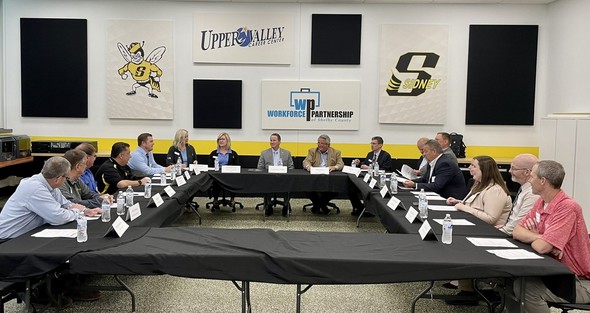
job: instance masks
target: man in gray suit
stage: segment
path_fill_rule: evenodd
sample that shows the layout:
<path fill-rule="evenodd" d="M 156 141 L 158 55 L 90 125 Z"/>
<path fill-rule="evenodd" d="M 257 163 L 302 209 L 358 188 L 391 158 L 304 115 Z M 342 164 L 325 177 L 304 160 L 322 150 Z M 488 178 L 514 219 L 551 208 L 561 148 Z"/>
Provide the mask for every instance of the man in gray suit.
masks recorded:
<path fill-rule="evenodd" d="M 258 163 L 257 168 L 261 170 L 268 169 L 269 166 L 285 166 L 289 169 L 294 169 L 294 163 L 290 151 L 280 148 L 281 140 L 281 136 L 277 133 L 270 134 L 270 148 L 262 151 Z M 273 206 L 278 203 L 275 198 L 273 202 L 271 195 L 266 195 L 265 198 L 265 215 L 269 216 L 273 214 Z M 283 203 L 282 215 L 287 217 L 288 211 L 288 197 L 286 197 Z"/>

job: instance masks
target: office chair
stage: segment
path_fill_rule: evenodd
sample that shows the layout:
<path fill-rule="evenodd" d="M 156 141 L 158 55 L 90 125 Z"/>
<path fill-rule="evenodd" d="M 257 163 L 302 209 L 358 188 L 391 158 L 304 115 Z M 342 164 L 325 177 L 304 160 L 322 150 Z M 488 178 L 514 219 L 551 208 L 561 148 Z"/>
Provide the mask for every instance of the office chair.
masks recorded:
<path fill-rule="evenodd" d="M 575 310 L 590 311 L 590 304 L 583 304 L 563 303 L 559 303 L 549 302 L 547 303 L 549 307 L 553 307 L 562 310 L 561 313 L 566 313 L 571 310 Z"/>
<path fill-rule="evenodd" d="M 230 211 L 235 212 L 236 212 L 236 207 L 239 207 L 241 210 L 244 207 L 242 203 L 234 200 L 233 204 L 229 201 L 231 200 L 226 199 L 225 190 L 224 191 L 223 189 L 221 194 L 222 198 L 219 200 L 217 200 L 217 206 L 214 200 L 206 203 L 206 207 L 207 209 L 211 209 L 211 211 L 215 213 L 216 207 L 220 210 L 221 206 L 225 207 L 229 206 L 232 210 Z M 209 192 L 209 198 L 213 197 L 210 187 Z"/>
<path fill-rule="evenodd" d="M 270 202 L 266 204 L 271 207 L 274 211 L 275 206 L 282 206 L 283 208 L 287 207 L 287 216 L 289 216 L 291 212 L 290 201 L 289 203 L 290 198 L 288 192 L 284 200 L 285 201 L 278 200 L 276 192 L 271 198 L 270 196 Z M 264 207 L 264 202 L 257 204 L 255 208 L 256 210 L 260 210 L 260 207 Z"/>
<path fill-rule="evenodd" d="M 328 202 L 327 205 L 327 207 L 335 210 L 336 212 L 336 214 L 338 214 L 340 213 L 340 209 L 336 204 L 332 202 Z M 303 206 L 303 210 L 304 212 L 308 209 L 306 208 L 311 208 L 313 207 L 313 203 L 309 203 L 311 204 L 306 204 Z"/>

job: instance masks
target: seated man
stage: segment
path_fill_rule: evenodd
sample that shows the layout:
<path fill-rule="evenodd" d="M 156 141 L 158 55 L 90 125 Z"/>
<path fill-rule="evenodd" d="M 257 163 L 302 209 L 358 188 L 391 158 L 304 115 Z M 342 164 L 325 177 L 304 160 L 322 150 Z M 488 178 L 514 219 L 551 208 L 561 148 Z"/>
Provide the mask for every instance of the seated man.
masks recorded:
<path fill-rule="evenodd" d="M 82 143 L 74 149 L 83 151 L 87 155 L 87 159 L 86 168 L 84 172 L 80 177 L 80 178 L 88 187 L 91 191 L 98 192 L 97 185 L 95 180 L 94 175 L 91 170 L 92 165 L 93 166 L 96 159 L 97 158 L 96 149 L 92 144 L 86 143 Z"/>
<path fill-rule="evenodd" d="M 70 162 L 71 168 L 67 175 L 66 182 L 59 188 L 63 196 L 67 199 L 75 203 L 77 203 L 89 208 L 100 208 L 103 200 L 103 197 L 98 193 L 89 189 L 87 185 L 81 180 L 81 175 L 85 172 L 87 161 L 87 155 L 82 151 L 77 149 L 68 151 L 64 154 L 64 158 Z M 111 202 L 113 201 L 107 194 L 107 198 Z"/>
<path fill-rule="evenodd" d="M 138 146 L 131 154 L 131 158 L 127 165 L 131 168 L 133 176 L 142 177 L 146 176 L 150 177 L 156 174 L 160 174 L 170 172 L 172 166 L 164 167 L 156 163 L 153 154 L 153 149 L 154 143 L 152 135 L 148 133 L 142 133 L 137 137 Z"/>
<path fill-rule="evenodd" d="M 464 177 L 456 162 L 447 158 L 447 156 L 442 154 L 442 149 L 439 143 L 434 140 L 428 140 L 425 144 L 423 149 L 424 151 L 423 156 L 428 162 L 426 173 L 421 177 L 413 180 L 409 180 L 402 183 L 406 187 L 418 190 L 432 191 L 437 193 L 444 198 L 452 197 L 458 199 L 462 199 L 466 196 L 468 191 L 465 182 Z"/>
<path fill-rule="evenodd" d="M 73 203 L 66 199 L 58 189 L 66 180 L 66 176 L 70 170 L 70 163 L 64 157 L 51 157 L 45 163 L 40 174 L 22 180 L 13 194 L 6 202 L 0 214 L 0 239 L 14 238 L 45 224 L 60 225 L 76 220 L 77 213 L 81 211 L 90 217 L 102 212 L 99 208 L 89 209 L 82 205 Z"/>
<path fill-rule="evenodd" d="M 355 164 L 362 169 L 367 169 L 372 164 L 377 161 L 380 170 L 384 170 L 387 172 L 393 172 L 393 165 L 392 161 L 391 156 L 387 151 L 382 150 L 383 144 L 384 143 L 383 138 L 379 136 L 374 136 L 376 137 L 372 137 L 370 145 L 371 145 L 371 150 L 366 157 L 362 162 L 358 159 L 354 160 Z"/>
<path fill-rule="evenodd" d="M 565 173 L 562 165 L 554 161 L 540 161 L 533 166 L 530 181 L 533 193 L 541 197 L 526 216 L 518 223 L 513 232 L 513 238 L 530 245 L 538 254 L 547 254 L 565 264 L 578 277 L 575 281 L 576 303 L 590 303 L 590 241 L 582 210 L 579 204 L 565 194 L 561 188 Z M 524 303 L 524 311 L 537 313 L 550 312 L 546 302 L 569 302 L 553 293 L 558 289 L 554 285 L 548 286 L 539 278 L 527 277 L 525 295 L 519 295 Z M 518 312 L 519 306 L 515 301 L 507 302 L 507 308 L 509 312 Z M 517 296 L 520 290 L 521 279 L 517 279 L 514 284 L 514 291 Z"/>
<path fill-rule="evenodd" d="M 323 134 L 318 137 L 317 144 L 317 148 L 310 148 L 306 157 L 303 162 L 304 169 L 310 171 L 311 167 L 328 167 L 330 172 L 335 171 L 342 170 L 344 163 L 342 159 L 340 151 L 330 147 L 330 136 Z M 313 204 L 312 213 L 317 214 L 329 214 L 330 212 L 327 206 L 330 200 L 331 200 L 337 196 L 337 192 L 309 192 L 308 195 Z"/>
<path fill-rule="evenodd" d="M 528 213 L 539 198 L 539 196 L 533 193 L 531 185 L 529 181 L 531 176 L 531 172 L 534 165 L 538 161 L 537 157 L 531 154 L 519 154 L 512 160 L 509 172 L 513 181 L 521 185 L 515 198 L 514 199 L 510 213 L 506 222 L 502 225 L 496 228 L 510 236 L 511 236 L 514 228 L 521 219 L 528 214 Z"/>
<path fill-rule="evenodd" d="M 427 161 L 423 156 L 423 151 L 424 145 L 428 139 L 429 138 L 423 137 L 422 137 L 418 139 L 417 143 L 417 147 L 420 153 L 420 155 L 419 160 L 418 160 L 416 169 L 413 172 L 415 176 L 419 177 L 423 176 L 426 171 L 427 167 Z"/>
<path fill-rule="evenodd" d="M 101 165 L 95 175 L 99 190 L 102 195 L 106 193 L 112 195 L 120 189 L 124 188 L 144 185 L 150 179 L 146 177 L 142 178 L 132 175 L 131 170 L 128 165 L 127 165 L 131 156 L 129 146 L 129 144 L 122 142 L 115 142 L 112 147 L 110 158 Z"/>
<path fill-rule="evenodd" d="M 455 154 L 452 150 L 450 146 L 451 144 L 451 138 L 449 133 L 443 132 L 438 132 L 435 137 L 435 139 L 440 145 L 442 149 L 442 153 L 457 164 L 459 163 Z"/>
<path fill-rule="evenodd" d="M 270 148 L 262 151 L 258 161 L 257 168 L 260 169 L 268 169 L 269 165 L 278 166 L 278 165 L 285 166 L 289 169 L 294 169 L 294 163 L 290 151 L 280 148 L 281 140 L 281 136 L 277 133 L 273 133 L 270 137 Z M 271 196 L 265 194 L 265 203 L 269 206 L 265 208 L 265 215 L 269 216 L 273 214 L 272 202 Z M 287 216 L 288 205 L 286 202 L 282 211 L 282 216 Z"/>

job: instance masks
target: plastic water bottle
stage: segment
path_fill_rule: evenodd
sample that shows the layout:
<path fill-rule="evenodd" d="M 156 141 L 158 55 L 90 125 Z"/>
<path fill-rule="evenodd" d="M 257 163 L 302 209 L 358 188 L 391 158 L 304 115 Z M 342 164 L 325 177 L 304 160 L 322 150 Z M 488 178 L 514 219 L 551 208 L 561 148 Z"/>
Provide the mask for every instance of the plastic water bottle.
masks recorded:
<path fill-rule="evenodd" d="M 171 182 L 173 182 L 176 178 L 176 169 L 174 165 L 174 169 L 173 167 L 170 172 L 171 176 Z"/>
<path fill-rule="evenodd" d="M 379 165 L 377 161 L 374 162 L 373 172 L 374 176 L 378 176 L 379 174 Z"/>
<path fill-rule="evenodd" d="M 166 186 L 167 184 L 167 178 L 166 173 L 161 173 L 160 176 L 160 185 L 162 186 Z"/>
<path fill-rule="evenodd" d="M 381 173 L 379 177 L 379 187 L 381 187 L 381 188 L 385 186 L 386 186 L 386 177 L 385 173 Z"/>
<path fill-rule="evenodd" d="M 117 198 L 117 210 L 116 208 L 117 215 L 124 215 L 125 213 L 125 198 L 122 193 L 122 191 L 119 191 Z"/>
<path fill-rule="evenodd" d="M 395 173 L 392 173 L 391 177 L 390 186 L 390 190 L 391 194 L 396 194 L 398 193 L 398 189 L 397 176 Z"/>
<path fill-rule="evenodd" d="M 419 194 L 419 214 L 422 219 L 426 219 L 428 216 L 428 201 L 425 194 L 424 189 L 421 189 L 420 193 Z"/>
<path fill-rule="evenodd" d="M 277 166 L 283 166 L 282 160 L 279 158 L 277 164 Z"/>
<path fill-rule="evenodd" d="M 87 221 L 82 211 L 81 211 L 77 213 L 77 219 L 76 217 L 77 225 L 77 242 L 81 243 L 86 242 L 88 238 L 87 231 Z"/>
<path fill-rule="evenodd" d="M 356 168 L 356 164 L 355 160 L 352 160 L 351 163 L 351 167 Z"/>
<path fill-rule="evenodd" d="M 144 198 L 148 199 L 151 198 L 152 185 L 151 180 L 148 180 L 145 185 L 144 196 Z M 165 173 L 161 174 L 161 175 L 165 176 Z"/>
<path fill-rule="evenodd" d="M 217 157 L 215 155 L 214 157 L 214 171 L 219 171 L 219 161 Z"/>
<path fill-rule="evenodd" d="M 177 160 L 175 167 L 176 175 L 179 176 L 182 174 L 182 162 L 180 156 Z"/>
<path fill-rule="evenodd" d="M 108 222 L 111 220 L 110 211 L 110 203 L 107 197 L 104 197 L 101 205 L 102 213 L 101 218 L 102 222 Z"/>
<path fill-rule="evenodd" d="M 442 224 L 442 243 L 445 244 L 451 244 L 452 242 L 452 233 L 453 229 L 452 220 L 450 214 L 446 214 Z"/>
<path fill-rule="evenodd" d="M 372 177 L 373 175 L 374 163 L 370 163 L 372 164 L 369 164 L 368 170 L 368 174 Z"/>
<path fill-rule="evenodd" d="M 133 206 L 133 194 L 134 192 L 131 186 L 128 186 L 127 190 L 126 188 L 125 204 L 128 208 L 129 207 Z"/>

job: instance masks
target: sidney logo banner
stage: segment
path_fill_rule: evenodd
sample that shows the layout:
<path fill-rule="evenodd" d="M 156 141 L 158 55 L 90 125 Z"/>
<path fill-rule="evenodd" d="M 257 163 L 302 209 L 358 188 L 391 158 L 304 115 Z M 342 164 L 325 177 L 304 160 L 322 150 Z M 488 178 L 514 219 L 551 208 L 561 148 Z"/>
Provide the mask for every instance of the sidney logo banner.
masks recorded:
<path fill-rule="evenodd" d="M 294 16 L 283 14 L 225 14 L 195 13 L 194 18 L 193 62 L 208 63 L 246 63 L 269 64 L 291 64 L 293 59 L 293 34 Z"/>
<path fill-rule="evenodd" d="M 448 26 L 444 25 L 382 25 L 381 34 L 379 117 L 379 123 L 426 124 L 444 124 L 446 120 L 447 82 Z"/>
<path fill-rule="evenodd" d="M 305 129 L 324 130 L 359 130 L 360 81 L 262 81 L 262 129 L 294 129 L 301 130 Z"/>

